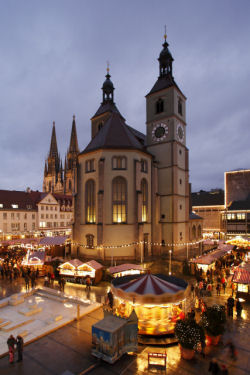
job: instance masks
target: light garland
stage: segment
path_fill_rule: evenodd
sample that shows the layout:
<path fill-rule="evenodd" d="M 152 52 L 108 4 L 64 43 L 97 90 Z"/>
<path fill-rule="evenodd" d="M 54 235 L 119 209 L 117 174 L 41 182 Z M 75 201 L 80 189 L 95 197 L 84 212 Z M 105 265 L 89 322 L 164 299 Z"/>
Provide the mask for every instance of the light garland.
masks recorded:
<path fill-rule="evenodd" d="M 195 242 L 183 243 L 165 243 L 163 244 L 161 243 L 141 241 L 129 243 L 127 244 L 117 245 L 101 246 L 91 247 L 87 245 L 76 242 L 71 242 L 71 246 L 72 245 L 80 246 L 84 248 L 100 250 L 105 249 L 119 248 L 123 248 L 137 245 L 141 245 L 145 244 L 146 245 L 157 246 L 161 246 L 165 247 L 170 246 L 168 247 L 185 246 L 190 246 L 198 244 L 203 242 L 204 241 L 203 239 Z"/>

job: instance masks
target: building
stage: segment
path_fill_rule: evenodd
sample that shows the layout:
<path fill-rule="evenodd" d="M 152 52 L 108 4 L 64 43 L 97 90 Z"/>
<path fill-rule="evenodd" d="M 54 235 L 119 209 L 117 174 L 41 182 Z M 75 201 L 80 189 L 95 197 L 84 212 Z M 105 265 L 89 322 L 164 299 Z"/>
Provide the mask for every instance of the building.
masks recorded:
<path fill-rule="evenodd" d="M 186 146 L 186 98 L 174 80 L 172 67 L 173 59 L 165 39 L 159 58 L 159 75 L 153 87 L 146 96 L 146 135 L 127 125 L 125 119 L 118 109 L 114 101 L 114 86 L 110 78 L 109 69 L 102 87 L 102 103 L 91 119 L 91 131 L 92 137 L 88 145 L 78 156 L 77 185 L 75 199 L 75 214 L 73 230 L 74 254 L 93 258 L 112 259 L 143 259 L 148 256 L 161 254 L 171 250 L 177 255 L 186 248 L 186 244 L 190 241 L 190 229 L 199 218 L 195 214 L 190 217 L 189 168 L 188 158 L 189 152 Z"/>
<path fill-rule="evenodd" d="M 49 235 L 70 234 L 73 220 L 73 216 L 72 197 L 70 196 L 59 194 L 44 193 L 27 189 L 27 192 L 21 191 L 0 190 L 0 239 L 5 239 L 10 236 L 16 236 L 25 235 L 30 236 L 35 234 L 38 235 Z"/>
<path fill-rule="evenodd" d="M 43 191 L 47 192 L 63 194 L 74 194 L 76 191 L 77 167 L 77 156 L 79 152 L 75 119 L 75 116 L 73 116 L 72 128 L 71 132 L 70 143 L 64 163 L 64 169 L 63 164 L 58 152 L 55 126 L 55 122 L 53 122 L 52 134 L 51 139 L 50 148 L 48 156 L 45 162 L 44 172 L 43 187 Z"/>
<path fill-rule="evenodd" d="M 224 227 L 222 219 L 222 215 L 225 209 L 224 202 L 224 191 L 220 189 L 214 189 L 208 192 L 202 190 L 191 194 L 192 206 L 192 210 L 198 215 L 203 218 L 203 234 L 202 232 L 204 238 L 210 237 L 215 238 L 220 238 L 224 236 Z"/>
<path fill-rule="evenodd" d="M 250 236 L 250 170 L 239 170 L 233 171 L 225 172 L 225 211 L 223 215 L 223 224 L 228 238 L 240 235 L 246 236 Z"/>

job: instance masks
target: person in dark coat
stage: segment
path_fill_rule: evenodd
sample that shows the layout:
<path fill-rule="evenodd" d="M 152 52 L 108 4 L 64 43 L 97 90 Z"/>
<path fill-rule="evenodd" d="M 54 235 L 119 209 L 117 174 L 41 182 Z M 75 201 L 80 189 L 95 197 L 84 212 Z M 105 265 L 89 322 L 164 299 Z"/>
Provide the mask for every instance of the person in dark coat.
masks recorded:
<path fill-rule="evenodd" d="M 113 309 L 113 293 L 110 291 L 112 290 L 110 290 L 107 295 L 108 295 L 108 299 L 110 308 Z"/>
<path fill-rule="evenodd" d="M 243 308 L 241 302 L 240 303 L 239 299 L 237 299 L 236 304 L 237 317 L 241 318 L 241 313 Z"/>
<path fill-rule="evenodd" d="M 221 367 L 221 370 L 220 375 L 229 375 L 228 369 L 226 365 L 224 363 Z"/>
<path fill-rule="evenodd" d="M 16 340 L 16 344 L 18 355 L 18 359 L 17 361 L 19 362 L 23 360 L 23 344 L 24 346 L 23 338 L 19 335 L 18 335 Z"/>
<path fill-rule="evenodd" d="M 212 375 L 218 375 L 220 372 L 220 368 L 216 359 L 217 358 L 212 358 L 212 360 L 210 362 L 208 371 L 211 372 Z"/>
<path fill-rule="evenodd" d="M 227 301 L 227 311 L 228 317 L 233 317 L 233 310 L 234 304 L 234 300 L 233 296 L 230 296 Z"/>
<path fill-rule="evenodd" d="M 7 341 L 7 343 L 9 351 L 9 363 L 12 364 L 14 363 L 14 356 L 16 341 L 13 335 L 10 335 Z"/>

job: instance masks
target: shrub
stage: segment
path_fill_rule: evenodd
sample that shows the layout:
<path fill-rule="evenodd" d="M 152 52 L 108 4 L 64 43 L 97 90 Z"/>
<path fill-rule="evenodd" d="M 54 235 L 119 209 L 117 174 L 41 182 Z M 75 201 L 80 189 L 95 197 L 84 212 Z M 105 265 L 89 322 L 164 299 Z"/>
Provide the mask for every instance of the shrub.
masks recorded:
<path fill-rule="evenodd" d="M 182 347 L 188 349 L 195 350 L 201 346 L 201 347 L 205 347 L 205 337 L 204 330 L 202 326 L 198 325 L 194 319 L 187 318 L 182 320 L 177 321 L 175 328 L 175 334 L 179 342 Z"/>
<path fill-rule="evenodd" d="M 226 317 L 225 308 L 224 306 L 215 304 L 211 307 L 208 307 L 206 311 L 204 311 L 201 315 L 200 325 L 204 328 L 207 334 L 213 336 L 217 336 L 223 334 L 225 330 Z"/>

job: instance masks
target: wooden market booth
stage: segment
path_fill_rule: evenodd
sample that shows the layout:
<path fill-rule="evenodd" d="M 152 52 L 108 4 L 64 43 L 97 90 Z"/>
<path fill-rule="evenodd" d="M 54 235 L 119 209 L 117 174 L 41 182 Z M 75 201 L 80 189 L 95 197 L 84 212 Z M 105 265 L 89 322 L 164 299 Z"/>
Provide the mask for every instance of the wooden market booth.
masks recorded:
<path fill-rule="evenodd" d="M 122 264 L 117 266 L 111 267 L 108 270 L 108 271 L 112 277 L 120 277 L 128 275 L 132 275 L 144 273 L 145 271 L 146 270 L 142 267 L 144 266 L 133 264 Z"/>
<path fill-rule="evenodd" d="M 85 263 L 81 261 L 78 259 L 74 259 L 66 262 L 62 264 L 58 267 L 60 275 L 66 278 L 69 282 L 84 283 L 85 278 L 88 276 L 92 279 L 92 284 L 96 284 L 102 279 L 103 265 L 94 260 L 89 261 Z"/>
<path fill-rule="evenodd" d="M 234 273 L 231 281 L 237 285 L 237 297 L 242 298 L 248 301 L 250 301 L 250 263 L 244 263 L 239 266 L 235 268 Z"/>

